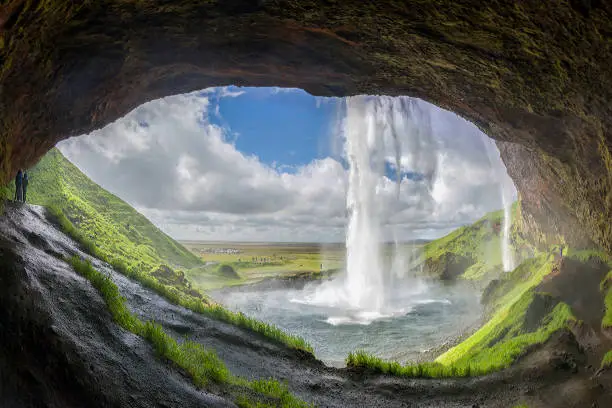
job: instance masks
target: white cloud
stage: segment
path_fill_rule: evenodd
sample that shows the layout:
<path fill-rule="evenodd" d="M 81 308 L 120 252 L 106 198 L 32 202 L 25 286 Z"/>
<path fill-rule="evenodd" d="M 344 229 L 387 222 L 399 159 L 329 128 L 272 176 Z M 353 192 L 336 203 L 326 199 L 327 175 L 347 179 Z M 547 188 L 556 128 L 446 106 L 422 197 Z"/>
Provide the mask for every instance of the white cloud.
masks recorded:
<path fill-rule="evenodd" d="M 288 166 L 281 163 L 266 165 L 257 158 L 238 151 L 233 143 L 228 141 L 231 132 L 206 121 L 208 109 L 218 109 L 209 105 L 210 92 L 206 90 L 157 100 L 141 106 L 113 124 L 87 135 L 60 142 L 59 147 L 65 155 L 95 181 L 127 201 L 174 237 L 224 240 L 299 241 L 338 241 L 344 239 L 347 174 L 337 140 L 331 142 L 335 147 L 336 156 L 313 161 L 305 166 Z M 408 99 L 394 100 L 389 98 L 384 113 L 395 125 L 383 131 L 385 155 L 392 166 L 395 160 L 392 135 L 395 131 L 402 147 L 400 160 L 402 171 L 423 174 L 422 180 L 403 177 L 398 201 L 395 182 L 382 177 L 379 187 L 384 217 L 403 238 L 438 236 L 459 225 L 473 221 L 488 211 L 501 207 L 499 180 L 507 178 L 500 160 L 490 153 L 491 143 L 474 126 L 452 114 L 420 101 Z M 224 97 L 237 97 L 237 93 L 226 89 L 219 92 Z M 280 88 L 277 92 L 293 91 Z"/>
<path fill-rule="evenodd" d="M 242 95 L 246 92 L 244 90 L 236 91 L 234 91 L 230 90 L 228 86 L 220 88 L 219 87 L 219 92 L 218 94 L 219 98 L 232 97 L 237 97 Z"/>
<path fill-rule="evenodd" d="M 287 88 L 275 87 L 271 87 L 270 90 L 270 94 L 274 95 L 280 93 L 287 93 L 298 92 L 302 92 L 302 90 L 298 88 Z"/>

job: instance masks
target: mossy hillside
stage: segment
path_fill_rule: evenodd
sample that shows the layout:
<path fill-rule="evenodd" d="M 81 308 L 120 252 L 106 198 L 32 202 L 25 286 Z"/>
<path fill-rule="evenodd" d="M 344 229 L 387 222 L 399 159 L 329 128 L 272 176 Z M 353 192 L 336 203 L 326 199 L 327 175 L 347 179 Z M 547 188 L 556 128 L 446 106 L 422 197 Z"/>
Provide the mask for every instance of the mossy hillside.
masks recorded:
<path fill-rule="evenodd" d="M 465 340 L 440 356 L 433 362 L 402 365 L 396 362 L 389 362 L 360 351 L 348 355 L 347 364 L 351 367 L 410 377 L 444 377 L 481 375 L 508 367 L 535 345 L 545 343 L 554 332 L 568 327 L 576 320 L 570 307 L 559 299 L 537 291 L 536 286 L 557 266 L 556 247 L 547 253 L 537 253 L 534 258 L 526 260 L 513 271 L 502 275 L 499 279 L 492 281 L 483 295 L 483 302 L 487 307 L 488 322 Z"/>
<path fill-rule="evenodd" d="M 570 307 L 562 302 L 558 302 L 550 312 L 540 319 L 536 319 L 536 330 L 526 328 L 533 323 L 529 321 L 529 311 L 531 306 L 537 298 L 545 297 L 548 295 L 537 293 L 532 289 L 524 293 L 515 303 L 500 310 L 479 330 L 465 341 L 438 357 L 435 361 L 448 366 L 461 366 L 466 364 L 487 367 L 490 371 L 507 367 L 526 352 L 532 346 L 544 343 L 555 331 L 565 328 L 569 328 L 568 324 L 575 320 Z M 555 299 L 543 299 L 550 304 L 554 304 Z"/>
<path fill-rule="evenodd" d="M 151 321 L 143 322 L 127 309 L 125 298 L 121 296 L 118 288 L 111 279 L 92 267 L 91 263 L 74 256 L 69 261 L 74 270 L 91 282 L 94 287 L 99 291 L 106 304 L 113 319 L 123 328 L 146 339 L 151 345 L 159 357 L 171 361 L 186 372 L 197 387 L 206 389 L 214 393 L 228 394 L 233 399 L 242 407 L 276 406 L 290 408 L 306 408 L 310 406 L 291 394 L 286 386 L 273 379 L 265 379 L 250 381 L 232 375 L 223 362 L 218 357 L 214 351 L 204 348 L 201 344 L 186 340 L 179 342 L 166 333 L 161 326 Z"/>
<path fill-rule="evenodd" d="M 547 253 L 539 253 L 535 257 L 525 260 L 512 271 L 501 275 L 490 282 L 483 292 L 481 300 L 485 308 L 485 313 L 491 313 L 496 311 L 503 306 L 512 304 L 526 292 L 539 284 L 545 276 L 549 274 L 555 265 L 555 255 L 551 252 Z"/>
<path fill-rule="evenodd" d="M 540 253 L 535 257 L 522 262 L 516 269 L 491 282 L 483 294 L 482 301 L 489 319 L 487 323 L 471 336 L 436 359 L 436 361 L 445 364 L 455 364 L 467 360 L 478 361 L 485 358 L 496 349 L 513 356 L 517 357 L 531 345 L 544 342 L 555 331 L 565 326 L 568 320 L 573 319 L 569 306 L 545 294 L 537 292 L 535 288 L 556 266 L 555 252 Z M 543 312 L 548 312 L 548 316 L 539 316 Z M 531 306 L 532 312 L 526 313 Z M 545 306 L 538 311 L 541 305 Z"/>
<path fill-rule="evenodd" d="M 612 366 L 612 350 L 609 350 L 604 356 L 601 363 L 601 368 L 611 368 Z"/>
<path fill-rule="evenodd" d="M 30 180 L 27 193 L 27 202 L 34 204 L 57 208 L 71 221 L 82 234 L 93 240 L 101 252 L 120 259 L 128 265 L 139 265 L 141 269 L 150 269 L 166 263 L 175 268 L 188 268 L 200 265 L 200 260 L 180 244 L 164 233 L 125 202 L 93 182 L 71 163 L 56 149 L 52 149 L 39 163 L 28 172 Z M 13 183 L 10 190 L 14 189 Z"/>
<path fill-rule="evenodd" d="M 348 367 L 368 369 L 399 376 L 432 378 L 449 377 L 465 377 L 483 375 L 508 367 L 518 358 L 526 353 L 529 348 L 535 345 L 544 343 L 556 331 L 567 327 L 568 322 L 575 320 L 569 307 L 564 303 L 558 303 L 551 312 L 545 315 L 541 320 L 541 324 L 536 330 L 524 332 L 524 321 L 534 296 L 534 292 L 528 291 L 520 300 L 510 307 L 503 310 L 465 342 L 447 352 L 434 361 L 414 365 L 410 364 L 402 365 L 396 362 L 389 362 L 360 351 L 348 354 L 347 363 Z"/>
<path fill-rule="evenodd" d="M 426 244 L 423 251 L 423 261 L 425 268 L 425 273 L 430 276 L 445 279 L 463 279 L 477 281 L 497 276 L 502 269 L 502 257 L 501 242 L 503 231 L 504 213 L 502 209 L 486 215 L 471 225 L 462 227 L 443 237 Z M 515 220 L 519 205 L 515 203 L 512 208 L 511 215 L 511 223 Z M 510 247 L 516 257 L 517 253 L 511 239 Z"/>
<path fill-rule="evenodd" d="M 612 256 L 603 251 L 595 249 L 587 249 L 577 250 L 570 248 L 565 252 L 567 253 L 566 258 L 570 258 L 585 263 L 595 261 L 608 266 L 610 270 L 603 279 L 600 284 L 600 290 L 604 298 L 605 312 L 601 323 L 602 329 L 607 330 L 612 329 Z"/>
<path fill-rule="evenodd" d="M 81 245 L 85 251 L 109 264 L 117 271 L 137 281 L 161 295 L 174 304 L 184 307 L 197 313 L 247 329 L 292 348 L 312 355 L 313 351 L 312 347 L 301 337 L 284 332 L 274 325 L 268 324 L 247 316 L 240 312 L 232 312 L 206 298 L 189 286 L 170 286 L 159 281 L 154 275 L 159 276 L 160 269 L 165 276 L 173 272 L 166 267 L 162 267 L 153 273 L 143 272 L 137 267 L 129 266 L 119 258 L 113 258 L 109 255 L 101 252 L 92 240 L 82 234 L 60 211 L 51 206 L 50 211 L 55 215 L 63 231 L 69 235 Z"/>
<path fill-rule="evenodd" d="M 199 259 L 159 230 L 127 204 L 95 184 L 64 158 L 59 151 L 53 148 L 30 173 L 30 183 L 28 189 L 28 201 L 47 206 L 47 210 L 63 231 L 79 243 L 84 251 L 109 264 L 117 271 L 139 282 L 146 287 L 158 293 L 169 301 L 198 313 L 248 329 L 292 348 L 312 353 L 312 348 L 300 337 L 286 333 L 274 326 L 249 317 L 241 313 L 233 313 L 216 304 L 193 288 L 181 270 L 175 270 L 166 265 L 166 254 L 182 265 L 201 264 Z M 125 233 L 124 215 L 132 224 L 133 234 Z M 3 193 L 12 199 L 14 184 Z M 133 239 L 143 239 L 145 244 L 138 242 Z M 72 214 L 72 221 L 67 215 Z"/>
<path fill-rule="evenodd" d="M 605 294 L 605 313 L 604 317 L 602 321 L 602 328 L 607 329 L 612 328 L 612 269 L 606 277 L 602 283 L 602 290 Z"/>
<path fill-rule="evenodd" d="M 604 296 L 605 312 L 604 316 L 602 320 L 602 327 L 604 330 L 608 330 L 612 329 L 612 268 L 610 271 L 602 281 L 600 285 L 600 288 Z"/>

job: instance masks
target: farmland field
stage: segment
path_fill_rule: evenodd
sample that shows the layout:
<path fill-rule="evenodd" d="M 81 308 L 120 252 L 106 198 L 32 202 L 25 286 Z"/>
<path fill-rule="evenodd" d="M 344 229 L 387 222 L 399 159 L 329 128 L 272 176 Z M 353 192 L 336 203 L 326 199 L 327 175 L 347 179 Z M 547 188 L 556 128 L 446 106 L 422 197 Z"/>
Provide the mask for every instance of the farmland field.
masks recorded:
<path fill-rule="evenodd" d="M 310 274 L 316 275 L 320 272 L 333 272 L 344 267 L 345 258 L 345 243 L 322 244 L 318 243 L 263 243 L 241 242 L 185 241 L 180 241 L 184 246 L 199 257 L 205 262 L 205 266 L 187 270 L 186 274 L 193 284 L 203 290 L 216 289 L 220 287 L 254 283 L 266 278 L 281 277 L 288 277 L 297 275 Z M 225 271 L 219 269 L 224 265 L 229 265 L 236 274 L 231 274 L 231 270 Z M 403 248 L 414 248 L 416 244 L 406 244 Z"/>
<path fill-rule="evenodd" d="M 195 285 L 204 290 L 227 286 L 257 282 L 265 278 L 289 276 L 305 273 L 315 274 L 322 271 L 331 271 L 342 267 L 344 263 L 345 251 L 344 244 L 273 243 L 206 242 L 202 241 L 183 241 L 182 244 L 205 262 L 205 266 L 189 270 L 185 273 Z M 237 277 L 219 270 L 222 265 L 229 265 L 236 272 Z"/>

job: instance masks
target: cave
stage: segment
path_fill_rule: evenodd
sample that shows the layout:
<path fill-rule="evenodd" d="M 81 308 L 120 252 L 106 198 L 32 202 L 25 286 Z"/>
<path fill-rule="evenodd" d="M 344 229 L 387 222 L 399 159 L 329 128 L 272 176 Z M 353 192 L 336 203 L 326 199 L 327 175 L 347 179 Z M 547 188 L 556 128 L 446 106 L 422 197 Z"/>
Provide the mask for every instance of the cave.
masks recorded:
<path fill-rule="evenodd" d="M 473 0 L 429 0 L 358 2 L 346 0 L 208 0 L 87 1 L 81 4 L 52 0 L 7 0 L 0 7 L 0 184 L 9 183 L 18 168 L 32 166 L 61 139 L 91 132 L 117 120 L 145 101 L 219 85 L 298 87 L 316 96 L 383 95 L 418 97 L 457 114 L 477 125 L 486 134 L 497 141 L 503 161 L 519 192 L 523 225 L 533 243 L 545 245 L 563 242 L 575 248 L 597 247 L 612 253 L 612 43 L 612 4 L 606 1 L 569 0 L 552 3 L 537 1 L 480 3 Z"/>
<path fill-rule="evenodd" d="M 612 84 L 610 43 L 612 6 L 606 2 L 573 0 L 550 6 L 541 2 L 500 2 L 483 7 L 472 1 L 387 1 L 358 5 L 349 1 L 146 1 L 134 2 L 112 1 L 90 2 L 77 6 L 60 2 L 15 0 L 4 3 L 0 12 L 0 36 L 1 178 L 5 183 L 19 166 L 32 165 L 60 139 L 92 131 L 112 122 L 147 100 L 213 86 L 233 85 L 297 87 L 316 95 L 388 94 L 420 97 L 471 121 L 500 144 L 501 154 L 520 193 L 524 219 L 537 241 L 565 239 L 577 246 L 597 245 L 612 251 L 612 179 L 611 166 L 612 126 L 609 103 Z"/>

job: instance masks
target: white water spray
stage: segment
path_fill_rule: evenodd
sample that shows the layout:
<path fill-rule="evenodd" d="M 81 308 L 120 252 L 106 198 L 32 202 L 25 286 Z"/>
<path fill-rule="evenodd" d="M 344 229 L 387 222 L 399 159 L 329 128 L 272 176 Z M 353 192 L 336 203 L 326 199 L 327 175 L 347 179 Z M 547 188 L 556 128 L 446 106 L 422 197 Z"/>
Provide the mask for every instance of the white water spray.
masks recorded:
<path fill-rule="evenodd" d="M 512 222 L 511 210 L 513 202 L 511 198 L 507 181 L 508 177 L 508 174 L 503 174 L 500 186 L 502 202 L 504 210 L 503 230 L 502 243 L 502 265 L 504 271 L 512 271 L 515 267 L 515 263 L 512 249 L 510 245 L 510 230 Z"/>
<path fill-rule="evenodd" d="M 427 140 L 432 138 L 431 132 L 422 132 L 423 122 L 418 120 L 424 113 L 413 99 L 405 97 L 401 98 L 356 96 L 346 99 L 346 113 L 342 125 L 345 155 L 349 165 L 348 177 L 347 208 L 349 219 L 346 236 L 346 270 L 344 275 L 319 286 L 313 295 L 299 301 L 343 310 L 342 315 L 328 317 L 330 324 L 353 323 L 367 324 L 373 320 L 405 313 L 404 309 L 399 308 L 390 300 L 394 282 L 405 277 L 407 259 L 402 253 L 395 232 L 392 237 L 396 245 L 390 246 L 383 244 L 388 233 L 386 225 L 400 196 L 402 155 L 400 136 L 407 136 L 409 144 L 417 146 L 414 151 L 406 152 L 413 161 L 426 160 L 426 156 L 421 157 L 421 150 L 427 151 L 431 143 Z M 384 177 L 388 165 L 395 165 L 394 172 L 397 180 L 394 189 Z M 406 292 L 424 290 L 423 285 L 415 285 Z M 383 248 L 394 251 L 388 260 Z"/>
<path fill-rule="evenodd" d="M 501 248 L 502 256 L 502 267 L 505 272 L 512 271 L 515 267 L 515 263 L 512 249 L 510 243 L 510 230 L 512 222 L 512 217 L 511 210 L 513 202 L 512 197 L 512 182 L 508 175 L 505 167 L 499 157 L 494 157 L 494 155 L 499 156 L 499 151 L 494 141 L 490 138 L 486 145 L 487 153 L 493 170 L 499 182 L 500 189 L 500 193 L 504 214 L 502 226 Z"/>
<path fill-rule="evenodd" d="M 347 98 L 347 115 L 345 125 L 345 148 L 349 166 L 349 184 L 347 196 L 347 207 L 350 217 L 346 238 L 346 278 L 344 284 L 348 303 L 353 308 L 379 311 L 384 307 L 385 289 L 385 278 L 383 272 L 383 261 L 381 251 L 382 234 L 381 225 L 380 203 L 377 196 L 378 185 L 385 168 L 384 142 L 385 118 L 381 111 L 388 100 L 367 101 L 365 97 Z"/>

